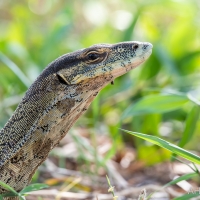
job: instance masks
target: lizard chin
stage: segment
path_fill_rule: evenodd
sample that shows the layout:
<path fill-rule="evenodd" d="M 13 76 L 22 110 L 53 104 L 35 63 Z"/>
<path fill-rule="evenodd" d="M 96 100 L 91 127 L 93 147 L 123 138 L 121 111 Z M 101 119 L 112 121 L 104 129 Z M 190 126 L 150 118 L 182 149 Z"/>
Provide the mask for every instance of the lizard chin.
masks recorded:
<path fill-rule="evenodd" d="M 146 59 L 145 60 L 149 58 L 152 53 L 152 49 L 150 49 L 142 56 Z"/>

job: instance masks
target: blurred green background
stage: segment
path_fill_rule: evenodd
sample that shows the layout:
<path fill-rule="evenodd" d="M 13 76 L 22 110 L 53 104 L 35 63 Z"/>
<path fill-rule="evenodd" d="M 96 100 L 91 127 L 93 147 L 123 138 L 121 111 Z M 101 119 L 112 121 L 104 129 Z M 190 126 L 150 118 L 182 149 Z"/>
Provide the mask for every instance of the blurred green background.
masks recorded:
<path fill-rule="evenodd" d="M 123 133 L 119 128 L 155 135 L 191 150 L 200 151 L 199 139 L 200 135 L 199 107 L 200 61 L 200 0 L 182 0 L 112 0 L 108 1 L 86 0 L 82 1 L 56 0 L 20 0 L 16 1 L 8 0 L 0 0 L 0 7 L 0 128 L 2 128 L 20 101 L 24 93 L 37 76 L 50 62 L 63 54 L 99 43 L 114 43 L 133 40 L 151 42 L 154 46 L 152 55 L 146 63 L 123 76 L 115 80 L 114 86 L 110 85 L 103 89 L 86 114 L 79 119 L 75 126 L 87 128 L 92 135 L 94 145 L 100 133 L 111 137 L 113 148 L 106 154 L 108 160 L 114 155 L 116 150 L 128 145 L 137 148 L 137 159 L 140 159 L 150 165 L 170 158 L 170 154 L 162 149 Z"/>

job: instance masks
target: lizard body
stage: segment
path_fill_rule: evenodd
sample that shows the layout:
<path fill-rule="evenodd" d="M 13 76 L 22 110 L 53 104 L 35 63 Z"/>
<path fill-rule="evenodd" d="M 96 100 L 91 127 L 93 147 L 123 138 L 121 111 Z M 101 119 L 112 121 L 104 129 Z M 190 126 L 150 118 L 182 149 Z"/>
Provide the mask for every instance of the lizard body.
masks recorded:
<path fill-rule="evenodd" d="M 59 142 L 63 138 L 74 123 L 87 109 L 92 101 L 101 89 L 118 77 L 126 73 L 146 60 L 150 56 L 152 49 L 151 43 L 133 42 L 124 42 L 112 45 L 108 44 L 101 44 L 67 54 L 60 57 L 48 65 L 27 91 L 24 97 L 11 117 L 0 132 L 0 180 L 11 186 L 17 191 L 22 190 L 30 181 L 35 171 L 41 163 L 45 160 L 49 153 Z M 7 192 L 0 186 L 0 194 Z"/>

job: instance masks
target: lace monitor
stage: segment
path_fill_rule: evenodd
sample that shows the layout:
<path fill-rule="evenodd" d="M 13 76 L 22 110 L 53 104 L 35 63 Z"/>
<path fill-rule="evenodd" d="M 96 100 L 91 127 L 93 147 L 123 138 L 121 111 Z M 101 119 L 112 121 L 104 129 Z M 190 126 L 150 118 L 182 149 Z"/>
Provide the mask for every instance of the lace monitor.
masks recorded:
<path fill-rule="evenodd" d="M 79 50 L 71 53 L 65 54 L 49 64 L 30 87 L 19 105 L 9 120 L 0 131 L 0 180 L 13 187 L 16 191 L 20 191 L 30 182 L 32 177 L 36 170 L 47 157 L 49 153 L 59 142 L 66 134 L 70 128 L 75 122 L 88 108 L 90 104 L 101 89 L 110 83 L 113 83 L 114 79 L 126 73 L 142 63 L 151 55 L 152 49 L 152 44 L 132 41 L 113 44 L 102 44 L 94 45 L 88 48 Z M 0 194 L 7 192 L 1 185 L 0 187 Z"/>

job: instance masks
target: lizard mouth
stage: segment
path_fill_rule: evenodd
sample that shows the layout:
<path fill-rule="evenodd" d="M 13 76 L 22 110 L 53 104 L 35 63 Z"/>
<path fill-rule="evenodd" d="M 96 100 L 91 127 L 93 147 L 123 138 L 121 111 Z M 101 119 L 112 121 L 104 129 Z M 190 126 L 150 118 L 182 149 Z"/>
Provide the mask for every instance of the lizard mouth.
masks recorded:
<path fill-rule="evenodd" d="M 143 53 L 143 57 L 145 58 L 145 60 L 150 57 L 150 56 L 152 52 L 152 48 L 150 49 L 144 54 Z"/>
<path fill-rule="evenodd" d="M 152 52 L 153 45 L 150 43 L 145 43 L 147 44 L 143 47 L 145 47 L 144 50 L 139 57 L 143 60 L 145 61 L 146 60 L 149 58 Z"/>
<path fill-rule="evenodd" d="M 141 56 L 138 56 L 138 59 L 134 61 L 129 64 L 128 64 L 122 69 L 123 68 L 118 68 L 114 69 L 111 73 L 113 77 L 113 78 L 110 83 L 112 84 L 110 85 L 114 85 L 114 79 L 124 74 L 140 65 L 146 61 L 150 56 L 152 52 L 152 49 L 153 45 L 150 45 L 146 51 L 145 53 L 141 54 Z"/>

